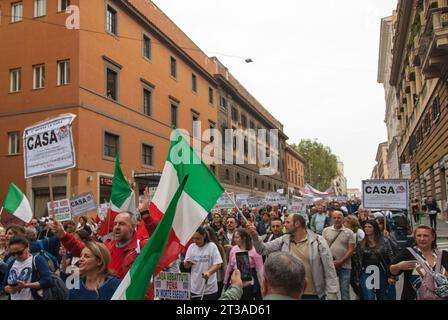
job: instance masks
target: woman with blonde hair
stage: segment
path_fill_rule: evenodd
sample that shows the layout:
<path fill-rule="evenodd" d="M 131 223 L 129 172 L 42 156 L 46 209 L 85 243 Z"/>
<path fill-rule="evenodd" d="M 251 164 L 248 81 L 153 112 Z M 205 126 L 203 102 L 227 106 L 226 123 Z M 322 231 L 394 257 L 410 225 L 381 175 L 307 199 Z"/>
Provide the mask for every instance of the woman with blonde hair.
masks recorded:
<path fill-rule="evenodd" d="M 82 251 L 79 261 L 79 269 L 80 277 L 79 286 L 74 286 L 75 288 L 71 289 L 69 293 L 69 300 L 110 300 L 118 287 L 120 283 L 119 279 L 111 275 L 108 269 L 108 265 L 111 258 L 109 250 L 104 244 L 98 242 L 90 241 L 85 243 L 85 247 Z M 77 280 L 75 276 L 75 281 Z"/>

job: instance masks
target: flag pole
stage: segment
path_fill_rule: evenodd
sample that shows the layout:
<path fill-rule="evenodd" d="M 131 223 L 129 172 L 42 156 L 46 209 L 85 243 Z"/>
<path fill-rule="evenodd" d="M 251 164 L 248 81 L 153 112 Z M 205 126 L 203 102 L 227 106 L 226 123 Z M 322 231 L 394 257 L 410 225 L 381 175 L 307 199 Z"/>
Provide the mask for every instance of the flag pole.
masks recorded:
<path fill-rule="evenodd" d="M 50 201 L 51 215 L 54 220 L 57 220 L 55 219 L 54 206 L 53 187 L 52 182 L 52 175 L 50 172 L 49 177 L 49 183 Z"/>
<path fill-rule="evenodd" d="M 4 209 L 3 205 L 0 210 L 0 217 Z"/>
<path fill-rule="evenodd" d="M 233 203 L 235 208 L 237 209 L 239 214 L 242 216 L 246 223 L 247 225 L 248 221 L 242 212 L 241 212 L 233 198 L 231 197 L 230 196 L 226 190 L 225 193 L 232 202 Z"/>

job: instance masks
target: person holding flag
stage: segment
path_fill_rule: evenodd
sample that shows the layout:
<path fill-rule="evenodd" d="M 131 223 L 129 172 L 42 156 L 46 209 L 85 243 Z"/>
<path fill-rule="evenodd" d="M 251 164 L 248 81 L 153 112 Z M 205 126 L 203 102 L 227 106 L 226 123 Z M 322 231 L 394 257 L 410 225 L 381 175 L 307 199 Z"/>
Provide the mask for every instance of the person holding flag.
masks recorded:
<path fill-rule="evenodd" d="M 171 145 L 159 185 L 149 206 L 151 225 L 158 225 L 150 239 L 115 293 L 113 299 L 120 300 L 140 300 L 144 298 L 152 277 L 156 276 L 162 269 L 174 261 L 190 240 L 224 191 L 224 189 L 210 170 L 196 154 L 191 146 L 178 130 L 174 130 L 171 136 Z"/>
<path fill-rule="evenodd" d="M 121 170 L 119 159 L 117 155 L 111 198 L 111 208 L 108 213 L 109 222 L 105 222 L 102 226 L 106 226 L 108 231 L 108 224 L 113 222 L 113 232 L 114 240 L 109 240 L 105 242 L 110 252 L 111 256 L 108 266 L 110 272 L 120 279 L 123 279 L 135 260 L 148 239 L 148 233 L 137 232 L 137 222 L 135 216 L 134 193 L 128 185 L 126 180 Z M 51 227 L 53 231 L 61 241 L 65 248 L 75 257 L 80 257 L 82 251 L 86 245 L 70 233 L 66 233 L 61 223 L 57 221 L 53 220 Z"/>

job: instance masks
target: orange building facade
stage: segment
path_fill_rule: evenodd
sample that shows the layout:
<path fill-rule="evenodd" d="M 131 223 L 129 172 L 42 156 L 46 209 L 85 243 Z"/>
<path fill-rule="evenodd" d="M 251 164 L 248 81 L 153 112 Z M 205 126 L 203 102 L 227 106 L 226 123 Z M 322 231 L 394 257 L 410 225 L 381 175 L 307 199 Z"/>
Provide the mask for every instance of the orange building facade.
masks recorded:
<path fill-rule="evenodd" d="M 0 42 L 2 46 L 0 65 L 0 165 L 1 170 L 0 199 L 4 198 L 10 181 L 16 183 L 26 194 L 32 204 L 36 216 L 43 216 L 47 214 L 46 204 L 49 200 L 48 176 L 24 180 L 24 172 L 22 136 L 25 128 L 38 122 L 65 113 L 72 113 L 77 116 L 73 124 L 73 135 L 76 151 L 76 168 L 55 175 L 53 181 L 55 199 L 68 198 L 86 192 L 93 192 L 98 204 L 109 200 L 116 153 L 120 154 L 122 171 L 137 194 L 141 194 L 145 186 L 156 187 L 166 159 L 172 125 L 192 132 L 192 120 L 200 120 L 204 131 L 210 123 L 217 123 L 217 83 L 213 76 L 216 66 L 184 33 L 155 6 L 141 0 L 93 1 L 80 0 L 69 2 L 79 8 L 81 29 L 66 29 L 66 20 L 71 16 L 62 10 L 68 1 L 54 0 L 39 1 L 33 0 L 14 1 L 0 0 L 1 12 L 11 12 L 11 17 L 4 16 L 0 24 Z"/>
<path fill-rule="evenodd" d="M 304 190 L 304 184 L 305 186 L 304 177 L 304 160 L 302 156 L 295 150 L 289 145 L 286 145 L 286 164 L 288 183 L 288 193 L 291 195 L 295 195 L 299 196 Z"/>

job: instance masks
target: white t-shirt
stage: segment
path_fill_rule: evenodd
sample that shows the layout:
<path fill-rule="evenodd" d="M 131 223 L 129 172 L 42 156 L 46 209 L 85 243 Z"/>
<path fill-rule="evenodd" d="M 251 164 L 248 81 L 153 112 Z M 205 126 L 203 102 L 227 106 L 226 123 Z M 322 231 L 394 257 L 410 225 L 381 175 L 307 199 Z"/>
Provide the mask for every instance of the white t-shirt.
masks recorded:
<path fill-rule="evenodd" d="M 201 296 L 205 283 L 205 279 L 202 278 L 202 273 L 207 272 L 213 264 L 214 265 L 220 264 L 223 262 L 217 247 L 214 243 L 210 242 L 199 248 L 195 243 L 191 244 L 186 253 L 185 260 L 191 260 L 194 264 L 191 269 L 191 291 L 193 296 Z M 215 272 L 209 279 L 203 295 L 212 294 L 218 292 L 217 279 L 217 275 Z"/>
<path fill-rule="evenodd" d="M 8 285 L 15 284 L 19 280 L 27 283 L 31 282 L 32 272 L 32 262 L 33 258 L 31 255 L 29 258 L 21 262 L 16 260 L 13 265 L 9 272 L 7 281 Z M 27 288 L 21 290 L 17 293 L 11 294 L 11 300 L 34 300 L 31 293 L 31 289 Z"/>

